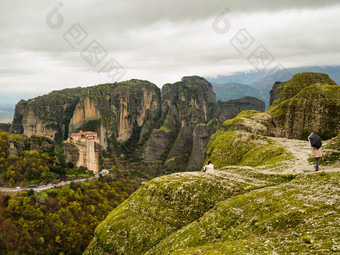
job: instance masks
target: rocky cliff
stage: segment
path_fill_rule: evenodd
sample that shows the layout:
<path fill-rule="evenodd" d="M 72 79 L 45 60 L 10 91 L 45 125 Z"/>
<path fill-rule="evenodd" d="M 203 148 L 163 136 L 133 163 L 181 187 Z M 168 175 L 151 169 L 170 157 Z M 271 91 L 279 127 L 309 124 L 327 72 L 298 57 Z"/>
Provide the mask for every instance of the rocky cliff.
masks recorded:
<path fill-rule="evenodd" d="M 339 199 L 337 195 L 340 177 L 339 170 L 332 168 L 322 169 L 322 174 L 309 173 L 313 167 L 307 160 L 310 149 L 307 141 L 271 138 L 266 136 L 267 127 L 261 124 L 270 118 L 268 114 L 249 111 L 240 114 L 237 118 L 226 121 L 221 129 L 212 136 L 207 154 L 208 159 L 213 161 L 216 169 L 215 174 L 208 174 L 201 172 L 177 173 L 152 180 L 135 192 L 132 196 L 113 211 L 107 217 L 96 229 L 94 238 L 87 249 L 84 255 L 95 254 L 247 254 L 271 254 L 276 251 L 283 253 L 304 253 L 327 254 L 330 250 L 335 252 L 340 250 L 336 243 L 340 242 L 336 209 Z M 300 144 L 308 147 L 307 154 L 291 153 L 301 149 Z M 334 140 L 331 146 L 336 146 L 338 140 Z M 330 238 L 335 241 L 329 242 Z"/>
<path fill-rule="evenodd" d="M 138 80 L 131 80 L 129 81 L 112 84 L 106 84 L 84 88 L 67 89 L 59 91 L 55 91 L 49 94 L 26 101 L 22 100 L 17 104 L 11 132 L 16 133 L 22 133 L 28 136 L 35 135 L 41 135 L 61 141 L 67 138 L 71 132 L 76 132 L 82 129 L 90 131 L 98 132 L 101 139 L 100 144 L 105 147 L 115 144 L 117 140 L 120 142 L 125 142 L 131 137 L 134 129 L 143 128 L 147 121 L 150 125 L 155 123 L 159 117 L 160 113 L 160 91 L 158 87 L 150 82 Z"/>
<path fill-rule="evenodd" d="M 68 124 L 72 115 L 75 106 L 79 99 L 80 89 L 74 89 L 70 90 L 69 89 L 61 91 L 56 91 L 44 96 L 39 97 L 27 101 L 21 100 L 16 106 L 13 120 L 10 132 L 27 135 L 29 137 L 33 135 L 38 135 L 61 141 L 67 138 Z"/>
<path fill-rule="evenodd" d="M 274 136 L 292 138 L 300 138 L 304 139 L 311 132 L 319 133 L 325 140 L 335 136 L 340 132 L 340 87 L 325 74 L 315 73 L 302 73 L 296 75 L 282 86 L 280 94 L 278 98 L 268 110 L 268 112 L 272 117 L 272 124 L 271 131 Z"/>
<path fill-rule="evenodd" d="M 181 81 L 173 84 L 167 84 L 162 87 L 162 127 L 153 130 L 142 151 L 142 156 L 145 162 L 150 163 L 160 160 L 165 160 L 165 164 L 172 166 L 177 166 L 193 168 L 201 168 L 205 157 L 204 154 L 207 144 L 211 135 L 217 130 L 224 120 L 235 117 L 239 112 L 245 109 L 251 109 L 264 110 L 265 106 L 263 101 L 252 97 L 247 97 L 236 100 L 231 100 L 227 102 L 216 102 L 215 96 L 211 84 L 201 77 L 195 76 L 183 77 Z"/>
<path fill-rule="evenodd" d="M 69 89 L 58 91 L 26 101 L 20 101 L 16 106 L 15 116 L 11 128 L 12 133 L 22 133 L 28 136 L 37 135 L 48 137 L 60 142 L 68 138 L 71 133 L 81 130 L 97 132 L 100 139 L 100 144 L 104 149 L 108 148 L 114 154 L 119 154 L 128 151 L 136 158 L 143 158 L 145 162 L 150 163 L 160 161 L 171 167 L 187 167 L 200 168 L 204 160 L 204 152 L 209 138 L 222 124 L 224 120 L 235 117 L 242 110 L 247 109 L 264 110 L 264 103 L 260 100 L 250 97 L 224 102 L 216 102 L 215 94 L 210 83 L 198 76 L 182 77 L 182 80 L 173 84 L 165 84 L 162 89 L 162 98 L 159 87 L 149 82 L 138 80 L 132 80 L 119 83 L 98 85 L 93 87 Z"/>
<path fill-rule="evenodd" d="M 272 88 L 269 93 L 270 94 L 269 105 L 270 107 L 274 102 L 274 101 L 278 99 L 282 90 L 282 88 L 285 82 L 275 82 Z"/>

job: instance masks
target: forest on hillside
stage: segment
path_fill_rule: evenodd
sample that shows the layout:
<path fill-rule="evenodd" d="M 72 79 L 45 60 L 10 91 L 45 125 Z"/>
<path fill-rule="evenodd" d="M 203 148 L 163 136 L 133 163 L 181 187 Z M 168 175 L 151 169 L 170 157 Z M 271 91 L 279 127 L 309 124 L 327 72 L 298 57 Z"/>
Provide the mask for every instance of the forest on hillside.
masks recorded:
<path fill-rule="evenodd" d="M 137 182 L 127 177 L 122 176 L 116 177 L 112 175 L 108 175 L 104 177 L 85 183 L 73 183 L 69 186 L 64 186 L 60 189 L 53 189 L 46 192 L 37 193 L 32 190 L 24 192 L 11 196 L 0 193 L 0 254 L 82 254 L 93 237 L 94 231 L 96 227 L 113 209 L 127 198 L 138 186 Z"/>
<path fill-rule="evenodd" d="M 118 156 L 116 161 L 103 152 L 103 163 L 115 170 L 107 175 L 85 182 L 73 182 L 69 185 L 37 193 L 33 189 L 18 193 L 0 193 L 0 254 L 82 254 L 93 237 L 96 226 L 116 207 L 131 195 L 140 185 L 142 181 L 146 181 L 158 176 L 166 174 L 170 171 L 180 171 L 180 169 L 169 169 L 157 164 L 146 166 L 142 161 L 130 159 L 128 151 L 122 150 L 128 154 L 123 153 Z M 7 187 L 27 187 L 30 183 L 39 185 L 59 182 L 63 180 L 73 180 L 84 177 L 93 176 L 93 172 L 81 167 L 76 167 L 70 162 L 66 162 L 62 143 L 58 144 L 50 139 L 40 136 L 24 137 L 26 136 L 0 131 L 0 186 Z"/>

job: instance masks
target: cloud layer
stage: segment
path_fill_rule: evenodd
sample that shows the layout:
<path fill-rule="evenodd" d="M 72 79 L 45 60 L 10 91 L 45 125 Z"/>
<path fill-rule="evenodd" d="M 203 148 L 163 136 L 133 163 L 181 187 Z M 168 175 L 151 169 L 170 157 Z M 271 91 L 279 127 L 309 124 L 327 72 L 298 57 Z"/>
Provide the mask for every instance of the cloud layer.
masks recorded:
<path fill-rule="evenodd" d="M 178 81 L 182 76 L 196 74 L 203 76 L 222 75 L 237 71 L 253 69 L 254 67 L 247 59 L 259 46 L 263 46 L 273 57 L 272 67 L 279 64 L 289 67 L 319 65 L 338 65 L 340 57 L 339 49 L 340 37 L 339 31 L 340 17 L 340 5 L 338 1 L 291 0 L 281 1 L 250 1 L 185 0 L 180 2 L 156 0 L 111 1 L 107 0 L 62 2 L 41 0 L 31 1 L 5 0 L 0 2 L 0 25 L 0 86 L 4 92 L 46 92 L 67 87 L 82 86 L 111 82 L 105 72 L 97 72 L 112 58 L 119 62 L 126 71 L 123 80 L 134 78 L 147 79 L 161 87 L 164 83 Z M 96 67 L 92 67 L 81 55 L 82 50 L 94 39 L 108 53 Z M 255 42 L 250 47 L 240 53 L 229 42 L 241 29 L 245 29 Z M 79 25 L 87 35 L 86 39 L 74 49 L 62 36 L 75 24 Z M 46 18 L 53 9 L 62 17 L 64 23 L 57 29 L 52 29 L 46 22 Z M 223 28 L 224 24 L 228 24 L 228 29 L 222 33 L 217 33 L 213 25 L 217 18 L 219 28 Z M 54 15 L 53 22 L 58 20 Z"/>

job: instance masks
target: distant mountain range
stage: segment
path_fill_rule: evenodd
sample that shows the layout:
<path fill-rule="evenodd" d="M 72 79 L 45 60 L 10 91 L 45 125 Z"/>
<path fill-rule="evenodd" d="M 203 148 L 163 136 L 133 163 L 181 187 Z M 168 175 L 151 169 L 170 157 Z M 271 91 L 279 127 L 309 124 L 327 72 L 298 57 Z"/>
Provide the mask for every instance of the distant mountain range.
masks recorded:
<path fill-rule="evenodd" d="M 13 118 L 14 110 L 14 105 L 8 104 L 0 104 L 0 123 L 7 123 L 12 122 Z"/>
<path fill-rule="evenodd" d="M 217 83 L 211 82 L 213 89 L 216 94 L 216 100 L 227 101 L 241 98 L 246 96 L 250 96 L 258 98 L 264 101 L 266 100 L 266 98 L 262 96 L 259 90 L 251 86 L 239 83 Z"/>
<path fill-rule="evenodd" d="M 44 93 L 35 92 L 37 93 L 13 93 L 8 93 L 5 92 L 0 94 L 0 123 L 8 123 L 12 122 L 14 113 L 15 105 L 22 99 L 27 100 L 27 99 L 36 97 Z"/>
<path fill-rule="evenodd" d="M 208 81 L 212 83 L 218 99 L 225 101 L 229 100 L 231 95 L 237 95 L 240 97 L 251 95 L 259 98 L 265 101 L 267 109 L 269 105 L 269 92 L 276 81 L 285 81 L 291 79 L 293 75 L 303 72 L 311 72 L 326 73 L 338 84 L 340 84 L 340 66 L 312 66 L 308 67 L 303 67 L 291 68 L 275 71 L 276 70 L 262 71 L 238 72 L 231 75 L 223 76 L 218 76 L 215 78 L 205 77 Z"/>

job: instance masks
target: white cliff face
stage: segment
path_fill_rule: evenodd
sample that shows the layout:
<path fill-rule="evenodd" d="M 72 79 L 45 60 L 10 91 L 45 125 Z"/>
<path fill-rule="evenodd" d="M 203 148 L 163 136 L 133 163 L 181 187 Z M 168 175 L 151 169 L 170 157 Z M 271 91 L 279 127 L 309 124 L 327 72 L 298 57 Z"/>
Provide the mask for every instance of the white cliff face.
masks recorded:
<path fill-rule="evenodd" d="M 28 105 L 23 115 L 23 122 L 22 120 L 23 126 L 24 134 L 29 137 L 33 135 L 37 135 L 44 136 L 51 139 L 54 139 L 56 132 L 57 134 L 56 130 L 50 129 L 47 126 L 45 122 L 44 122 L 39 118 L 37 118 L 35 108 L 34 110 L 33 105 Z M 55 123 L 51 122 L 47 124 L 53 124 Z"/>
<path fill-rule="evenodd" d="M 70 132 L 73 132 L 78 128 L 85 122 L 91 120 L 96 120 L 98 119 L 102 116 L 96 106 L 96 103 L 90 98 L 85 98 L 84 101 L 78 103 L 76 107 L 72 117 L 70 121 L 69 128 Z"/>
<path fill-rule="evenodd" d="M 152 111 L 156 111 L 160 109 L 160 105 L 158 100 L 156 98 L 155 91 L 150 89 L 142 88 L 142 95 L 141 100 L 136 101 L 134 97 L 134 92 L 129 92 L 125 91 L 120 97 L 119 121 L 118 128 L 118 133 L 117 142 L 124 142 L 128 140 L 131 136 L 133 132 L 133 127 L 135 122 L 140 127 L 142 127 L 146 121 L 148 117 L 148 112 Z"/>
<path fill-rule="evenodd" d="M 123 142 L 125 141 L 131 136 L 132 132 L 132 127 L 130 122 L 128 118 L 128 98 L 121 98 L 120 101 L 120 107 L 119 126 L 118 130 L 119 136 L 118 134 L 117 141 L 119 142 Z"/>
<path fill-rule="evenodd" d="M 101 154 L 98 147 L 97 142 L 94 140 L 88 140 L 84 138 L 74 141 L 73 144 L 75 145 L 79 152 L 79 156 L 78 160 L 76 164 L 77 167 L 85 167 L 89 170 L 91 170 L 95 173 L 98 173 L 101 169 L 100 160 Z"/>

